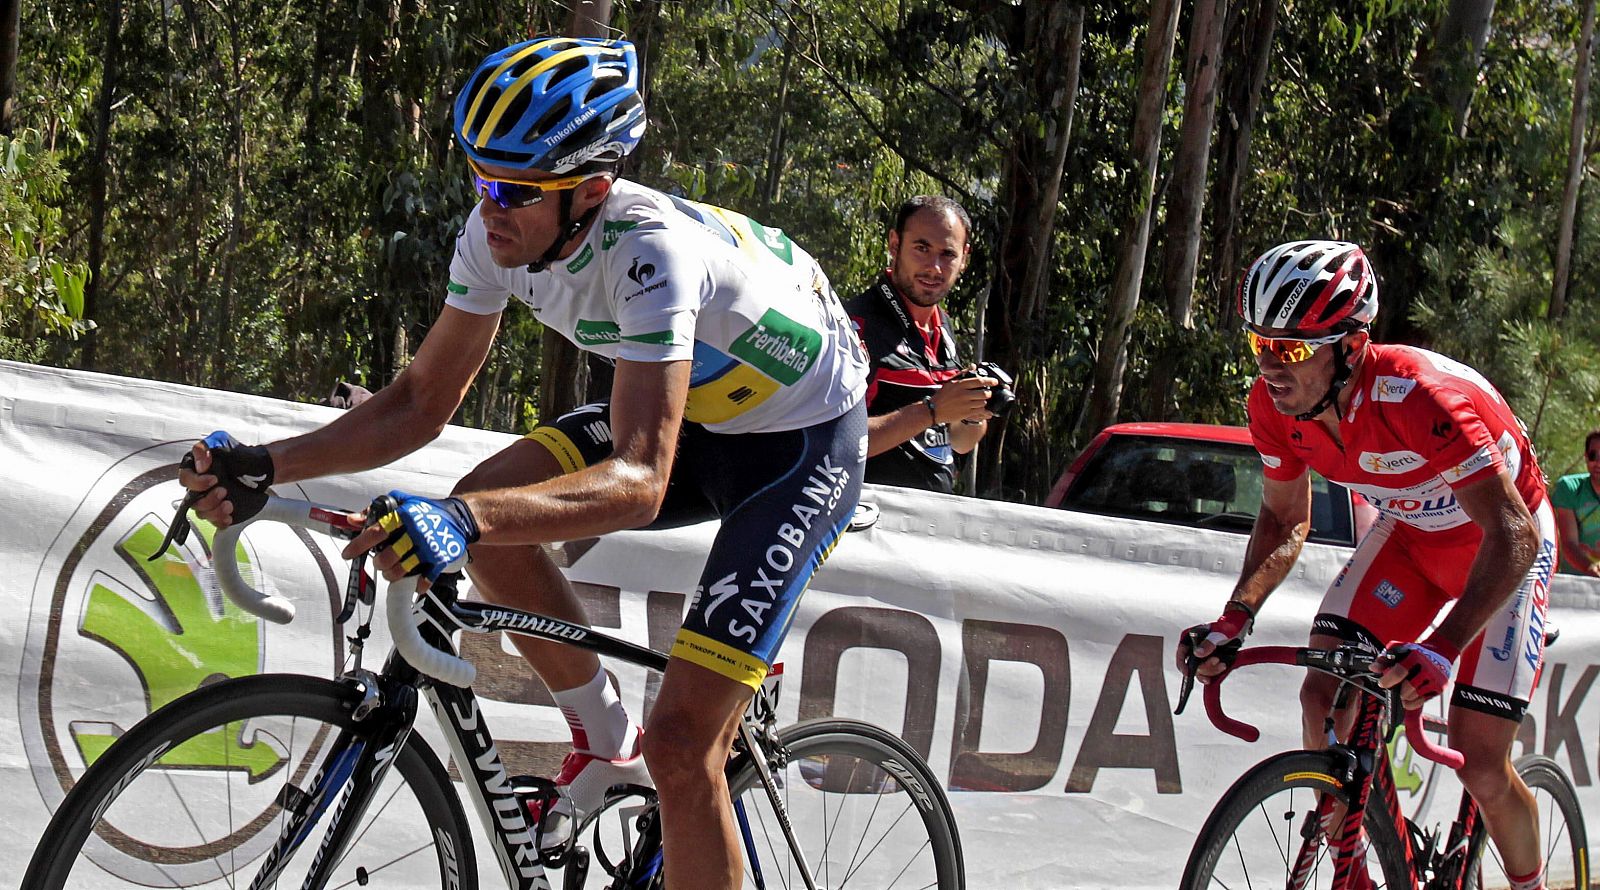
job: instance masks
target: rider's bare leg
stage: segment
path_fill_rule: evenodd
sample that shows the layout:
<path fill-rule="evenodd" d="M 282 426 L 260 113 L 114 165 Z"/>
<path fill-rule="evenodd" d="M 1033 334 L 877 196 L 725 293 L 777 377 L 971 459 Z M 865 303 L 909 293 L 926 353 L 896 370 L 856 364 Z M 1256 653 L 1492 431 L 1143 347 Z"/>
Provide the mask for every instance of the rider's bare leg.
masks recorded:
<path fill-rule="evenodd" d="M 1509 874 L 1525 876 L 1541 868 L 1539 828 L 1536 803 L 1531 792 L 1516 772 L 1509 755 L 1519 726 L 1515 722 L 1478 711 L 1452 706 L 1448 717 L 1450 745 L 1464 755 L 1465 763 L 1457 774 L 1481 810 L 1488 833 L 1494 841 Z"/>
<path fill-rule="evenodd" d="M 563 620 L 588 624 L 585 610 L 566 578 L 541 546 L 493 546 L 474 544 L 471 549 L 472 560 L 467 569 L 474 585 L 489 602 L 514 608 L 535 611 Z M 532 484 L 562 475 L 562 468 L 546 447 L 523 438 L 477 466 L 455 486 L 454 494 Z M 592 653 L 519 635 L 510 635 L 514 645 L 553 692 L 574 689 L 591 681 L 599 670 L 599 659 Z"/>
<path fill-rule="evenodd" d="M 669 664 L 644 734 L 644 756 L 659 793 L 667 890 L 719 890 L 741 886 L 742 855 L 724 770 L 728 751 L 752 692 L 749 687 L 695 664 L 674 657 Z"/>
<path fill-rule="evenodd" d="M 1319 672 L 1308 671 L 1300 691 L 1300 699 L 1302 707 L 1303 737 L 1304 746 L 1309 750 L 1318 750 L 1328 747 L 1326 720 L 1334 705 L 1338 684 L 1335 678 Z M 1348 707 L 1336 717 L 1336 734 L 1341 739 L 1347 738 L 1354 718 L 1354 707 Z M 1344 644 L 1340 638 L 1322 634 L 1313 634 L 1307 643 L 1311 648 L 1332 649 Z"/>

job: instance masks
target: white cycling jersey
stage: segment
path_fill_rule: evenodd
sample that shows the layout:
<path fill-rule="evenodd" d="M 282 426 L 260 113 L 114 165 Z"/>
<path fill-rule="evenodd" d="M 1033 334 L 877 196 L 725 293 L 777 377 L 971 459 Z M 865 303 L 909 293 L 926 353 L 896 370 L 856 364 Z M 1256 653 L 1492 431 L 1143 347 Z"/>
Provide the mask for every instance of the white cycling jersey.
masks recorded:
<path fill-rule="evenodd" d="M 685 418 L 720 433 L 771 432 L 807 427 L 839 417 L 864 398 L 867 364 L 849 320 L 816 261 L 776 228 L 763 226 L 736 212 L 667 195 L 620 178 L 576 252 L 539 273 L 497 266 L 490 254 L 479 207 L 474 209 L 456 243 L 446 304 L 476 314 L 496 314 L 512 296 L 529 306 L 541 323 L 558 331 L 582 349 L 631 361 L 693 360 Z"/>

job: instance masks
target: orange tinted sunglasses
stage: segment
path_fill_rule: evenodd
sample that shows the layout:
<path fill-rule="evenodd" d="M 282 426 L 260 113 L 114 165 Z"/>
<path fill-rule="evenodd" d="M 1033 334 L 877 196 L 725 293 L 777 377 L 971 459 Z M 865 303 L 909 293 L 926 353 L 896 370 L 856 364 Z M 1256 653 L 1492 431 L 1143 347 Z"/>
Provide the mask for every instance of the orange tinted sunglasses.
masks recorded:
<path fill-rule="evenodd" d="M 1286 364 L 1300 363 L 1311 358 L 1319 348 L 1337 341 L 1343 337 L 1343 333 L 1312 339 L 1274 338 L 1264 337 L 1246 328 L 1247 341 L 1253 354 L 1258 356 L 1263 352 L 1269 352 L 1279 361 Z"/>
<path fill-rule="evenodd" d="M 543 201 L 546 193 L 572 189 L 591 179 L 604 174 L 598 173 L 582 174 L 540 181 L 506 179 L 489 175 L 469 157 L 468 162 L 472 172 L 474 189 L 481 196 L 485 196 L 504 209 L 516 209 L 534 205 Z"/>

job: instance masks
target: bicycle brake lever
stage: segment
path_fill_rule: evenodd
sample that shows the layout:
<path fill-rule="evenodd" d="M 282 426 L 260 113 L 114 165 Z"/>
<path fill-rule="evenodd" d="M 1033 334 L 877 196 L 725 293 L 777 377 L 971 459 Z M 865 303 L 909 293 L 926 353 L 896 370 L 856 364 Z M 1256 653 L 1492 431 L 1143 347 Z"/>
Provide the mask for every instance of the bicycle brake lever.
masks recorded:
<path fill-rule="evenodd" d="M 147 561 L 154 561 L 162 557 L 174 543 L 180 546 L 185 544 L 192 527 L 188 517 L 188 511 L 206 492 L 190 490 L 180 503 L 163 539 L 153 554 L 147 557 Z"/>
<path fill-rule="evenodd" d="M 1191 655 L 1186 659 L 1178 701 L 1173 715 L 1181 715 L 1184 711 L 1188 700 L 1193 690 L 1195 679 L 1195 672 L 1200 662 L 1198 658 Z"/>
<path fill-rule="evenodd" d="M 1184 711 L 1195 684 L 1195 673 L 1203 660 L 1193 654 L 1195 646 L 1205 637 L 1191 629 L 1185 632 L 1189 648 L 1189 655 L 1186 656 L 1178 701 L 1173 715 L 1181 715 Z"/>

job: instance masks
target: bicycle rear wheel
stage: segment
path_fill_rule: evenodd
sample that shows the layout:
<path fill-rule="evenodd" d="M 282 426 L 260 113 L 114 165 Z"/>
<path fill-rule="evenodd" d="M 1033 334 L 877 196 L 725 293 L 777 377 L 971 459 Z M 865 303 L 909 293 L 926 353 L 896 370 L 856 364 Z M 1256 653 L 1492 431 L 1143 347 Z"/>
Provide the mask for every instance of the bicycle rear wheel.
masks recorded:
<path fill-rule="evenodd" d="M 1269 758 L 1245 773 L 1220 799 L 1198 836 L 1180 885 L 1183 890 L 1261 890 L 1265 888 L 1332 888 L 1335 869 L 1333 851 L 1319 825 L 1319 810 L 1329 800 L 1349 805 L 1351 800 L 1334 777 L 1339 773 L 1335 756 L 1326 752 L 1294 751 Z M 1369 846 L 1364 862 L 1369 879 L 1376 888 L 1411 888 L 1403 843 L 1387 811 L 1374 798 L 1363 819 Z"/>
<path fill-rule="evenodd" d="M 858 721 L 822 718 L 789 726 L 778 732 L 787 760 L 772 764 L 775 783 L 804 859 L 819 888 L 875 890 L 882 888 L 929 888 L 963 890 L 964 868 L 957 828 L 939 780 L 910 746 L 886 730 Z M 743 757 L 730 766 L 729 787 L 736 803 L 742 804 L 750 828 L 744 875 L 744 887 L 756 887 L 757 868 L 768 890 L 804 887 L 804 882 L 783 833 L 783 826 L 752 764 Z"/>
<path fill-rule="evenodd" d="M 22 884 L 30 890 L 131 887 L 248 887 L 282 832 L 288 808 L 322 813 L 277 879 L 277 886 L 299 886 L 318 855 L 323 836 L 341 805 L 353 756 L 330 762 L 342 732 L 358 725 L 351 715 L 361 694 L 348 685 L 311 677 L 264 675 L 223 681 L 190 694 L 151 714 L 102 752 L 79 751 L 88 763 L 48 825 Z M 475 887 L 476 869 L 468 824 L 442 764 L 414 735 L 399 751 L 358 824 L 328 886 L 358 885 L 373 888 L 434 883 L 442 887 Z M 312 794 L 323 774 L 337 777 L 320 796 Z"/>
<path fill-rule="evenodd" d="M 1590 887 L 1586 831 L 1575 790 L 1564 771 L 1550 758 L 1539 755 L 1528 755 L 1515 762 L 1518 773 L 1533 792 L 1538 807 L 1541 851 L 1546 870 L 1546 886 L 1551 890 L 1569 890 Z M 1464 885 L 1471 890 L 1491 890 L 1508 887 L 1510 882 L 1498 851 L 1489 841 L 1481 819 L 1472 837 Z"/>

